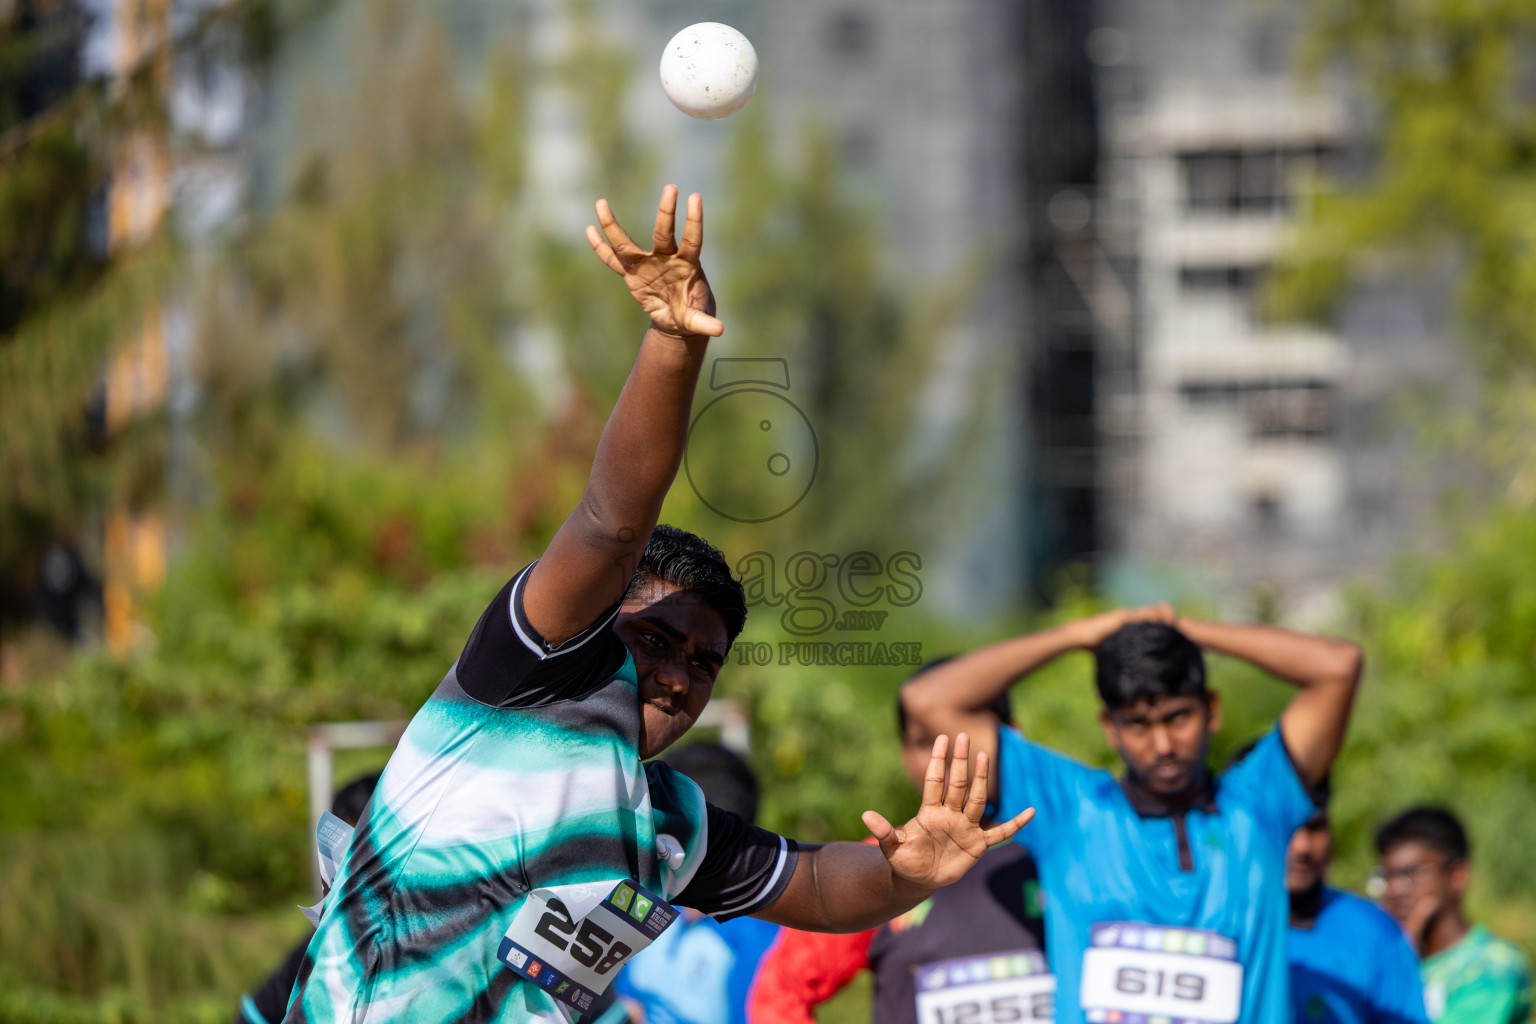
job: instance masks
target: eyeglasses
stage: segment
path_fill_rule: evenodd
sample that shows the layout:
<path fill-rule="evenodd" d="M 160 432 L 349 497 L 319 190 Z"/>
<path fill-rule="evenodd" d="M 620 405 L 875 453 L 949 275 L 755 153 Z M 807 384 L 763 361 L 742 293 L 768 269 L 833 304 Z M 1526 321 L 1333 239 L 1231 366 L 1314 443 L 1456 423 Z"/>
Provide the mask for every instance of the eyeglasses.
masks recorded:
<path fill-rule="evenodd" d="M 1379 891 L 1383 893 L 1390 889 L 1401 887 L 1414 887 L 1424 878 L 1444 870 L 1450 865 L 1445 862 L 1420 862 L 1391 869 L 1378 866 L 1369 874 L 1368 891 L 1373 892 Z"/>

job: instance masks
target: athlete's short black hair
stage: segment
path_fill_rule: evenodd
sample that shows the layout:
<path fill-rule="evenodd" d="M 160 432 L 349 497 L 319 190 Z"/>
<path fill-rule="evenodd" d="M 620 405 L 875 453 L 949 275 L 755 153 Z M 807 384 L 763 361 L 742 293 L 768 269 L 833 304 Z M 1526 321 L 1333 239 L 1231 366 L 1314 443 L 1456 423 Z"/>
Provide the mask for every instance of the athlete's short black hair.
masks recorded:
<path fill-rule="evenodd" d="M 355 827 L 371 799 L 382 772 L 374 772 L 353 779 L 335 793 L 330 812 Z"/>
<path fill-rule="evenodd" d="M 696 535 L 666 524 L 658 524 L 652 532 L 627 592 L 631 597 L 653 582 L 663 581 L 693 592 L 721 615 L 727 629 L 728 641 L 733 643 L 744 627 L 747 611 L 743 586 L 733 576 L 721 552 Z"/>
<path fill-rule="evenodd" d="M 1405 842 L 1419 842 L 1441 854 L 1450 862 L 1466 861 L 1470 855 L 1470 845 L 1465 829 L 1457 817 L 1450 810 L 1434 807 L 1416 807 L 1403 812 L 1380 827 L 1376 835 L 1376 846 L 1378 854 L 1383 856 L 1391 849 Z"/>
<path fill-rule="evenodd" d="M 895 703 L 898 729 L 898 735 L 904 738 L 908 721 L 908 714 L 901 694 L 906 685 L 912 682 L 928 671 L 955 659 L 956 655 L 945 655 L 927 661 L 908 677 L 897 690 Z M 996 715 L 1002 724 L 1012 724 L 1012 712 L 1008 695 L 1005 691 L 987 705 L 987 709 Z"/>
<path fill-rule="evenodd" d="M 1201 649 L 1173 626 L 1157 623 L 1128 623 L 1101 642 L 1096 651 L 1096 684 L 1103 703 L 1112 710 L 1130 707 L 1142 701 L 1154 702 L 1163 697 L 1206 696 L 1206 671 Z"/>
<path fill-rule="evenodd" d="M 746 761 L 730 749 L 711 743 L 696 743 L 678 748 L 668 753 L 665 762 L 676 771 L 688 777 L 700 787 L 709 803 L 739 816 L 750 823 L 755 821 L 759 802 L 759 785 L 755 775 Z"/>

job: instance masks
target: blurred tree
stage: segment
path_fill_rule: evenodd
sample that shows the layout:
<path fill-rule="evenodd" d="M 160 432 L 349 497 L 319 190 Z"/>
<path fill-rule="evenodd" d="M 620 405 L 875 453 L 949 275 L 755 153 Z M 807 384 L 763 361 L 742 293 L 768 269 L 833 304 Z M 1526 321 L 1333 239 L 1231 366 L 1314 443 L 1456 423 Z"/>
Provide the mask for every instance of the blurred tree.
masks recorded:
<path fill-rule="evenodd" d="M 88 229 L 93 197 L 105 178 L 104 154 L 91 135 L 92 124 L 77 125 L 61 112 L 82 110 L 79 50 L 86 26 L 77 6 L 65 0 L 37 0 L 9 5 L 0 17 L 0 417 L 0 459 L 0 623 L 26 615 L 28 591 L 35 580 L 42 551 L 58 525 L 53 518 L 73 490 L 73 467 L 56 458 L 66 437 L 72 449 L 80 452 L 86 442 L 85 387 L 78 389 L 67 430 L 36 422 L 63 376 L 73 376 L 68 353 L 51 353 L 35 340 L 28 350 L 18 343 L 17 331 L 29 318 L 82 296 L 97 280 L 104 266 L 102 245 L 92 243 Z"/>
<path fill-rule="evenodd" d="M 534 5 L 462 0 L 430 5 L 366 0 L 272 32 L 264 132 L 246 147 L 258 188 L 215 238 L 194 248 L 169 237 L 100 265 L 74 298 L 32 307 L 0 350 L 0 457 L 23 469 L 70 468 L 83 482 L 50 505 L 33 492 L 4 492 L 5 515 L 29 514 L 50 530 L 118 484 L 124 451 L 137 436 L 149 464 L 163 457 L 166 423 L 149 421 L 95 453 L 72 432 L 118 331 L 174 282 L 193 339 L 194 406 L 179 429 L 185 485 L 173 494 L 178 549 L 163 589 L 148 609 L 149 640 L 121 661 L 94 654 L 36 676 L 8 662 L 0 703 L 0 1020 L 225 1020 L 233 998 L 304 925 L 291 906 L 305 886 L 303 740 L 313 721 L 408 717 L 431 692 L 505 575 L 538 552 L 579 498 L 601 425 L 625 377 L 645 321 L 564 218 L 568 197 L 607 194 L 632 229 L 653 209 L 655 155 L 620 114 L 635 65 L 581 0 L 559 7 L 567 48 L 530 54 Z M 902 544 L 933 483 L 902 461 L 937 329 L 966 291 L 942 285 L 921 305 L 881 281 L 870 217 L 847 193 L 831 147 L 812 137 L 798 162 L 769 161 L 764 125 L 751 119 L 737 126 L 731 196 L 710 204 L 709 250 L 733 336 L 721 354 L 786 357 L 795 376 L 793 395 L 821 435 L 825 464 L 803 510 L 762 528 L 722 520 L 679 485 L 666 513 L 738 556 L 767 545 L 779 552 Z M 773 822 L 812 839 L 859 834 L 862 809 L 907 807 L 913 798 L 896 767 L 891 695 L 906 670 L 733 666 L 730 694 L 751 704 Z M 580 152 L 580 173 L 551 187 L 542 151 Z M 702 437 L 699 459 L 729 463 L 739 436 Z"/>
<path fill-rule="evenodd" d="M 1276 278 L 1272 297 L 1282 314 L 1326 317 L 1356 274 L 1387 265 L 1406 275 L 1448 263 L 1458 269 L 1462 337 L 1481 370 L 1481 401 L 1475 409 L 1441 409 L 1422 421 L 1427 442 L 1481 471 L 1480 485 L 1448 507 L 1445 535 L 1406 563 L 1387 586 L 1357 596 L 1352 626 L 1371 651 L 1370 677 L 1339 772 L 1337 808 L 1347 872 L 1358 882 L 1373 857 L 1369 835 L 1382 816 L 1412 801 L 1442 801 L 1467 816 L 1476 852 L 1475 910 L 1530 947 L 1536 947 L 1536 907 L 1528 883 L 1528 851 L 1536 841 L 1536 825 L 1517 810 L 1536 802 L 1536 760 L 1526 739 L 1536 727 L 1536 438 L 1536 195 L 1536 6 L 1530 0 L 1397 2 L 1317 0 L 1311 4 L 1310 68 L 1333 66 L 1351 78 L 1375 106 L 1380 145 L 1372 171 L 1315 199 L 1313 215 Z"/>
<path fill-rule="evenodd" d="M 136 21 L 135 46 L 111 77 L 82 78 L 87 7 L 76 0 L 22 0 L 0 8 L 0 625 L 12 626 L 26 617 L 44 553 L 60 541 L 88 548 L 89 524 L 107 504 L 158 489 L 164 454 L 162 422 L 153 415 L 122 424 L 103 400 L 102 382 L 113 353 L 139 332 L 167 294 L 167 284 L 181 256 L 167 227 L 149 220 L 130 249 L 110 249 L 115 214 L 109 201 L 114 181 L 131 177 L 133 157 L 183 152 L 197 142 L 176 135 L 169 113 L 172 51 L 181 62 L 224 61 L 258 75 L 281 34 L 327 6 L 278 0 L 239 0 L 169 16 L 168 3 L 149 0 L 118 5 L 117 16 Z"/>

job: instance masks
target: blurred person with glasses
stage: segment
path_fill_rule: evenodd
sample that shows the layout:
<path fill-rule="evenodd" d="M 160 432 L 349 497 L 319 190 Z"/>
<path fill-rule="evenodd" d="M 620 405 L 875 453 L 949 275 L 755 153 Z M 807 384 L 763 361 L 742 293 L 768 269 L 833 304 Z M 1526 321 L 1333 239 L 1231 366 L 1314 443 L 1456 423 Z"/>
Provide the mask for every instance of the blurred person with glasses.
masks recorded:
<path fill-rule="evenodd" d="M 1486 926 L 1470 924 L 1462 906 L 1470 875 L 1470 847 L 1463 825 L 1448 810 L 1414 807 L 1381 826 L 1375 839 L 1380 862 L 1372 878 L 1373 893 L 1380 893 L 1387 911 L 1397 920 L 1420 955 L 1425 1003 L 1430 1019 L 1437 1024 L 1515 1024 L 1528 1020 L 1532 1006 L 1532 970 L 1529 958 L 1517 946 L 1493 935 Z"/>

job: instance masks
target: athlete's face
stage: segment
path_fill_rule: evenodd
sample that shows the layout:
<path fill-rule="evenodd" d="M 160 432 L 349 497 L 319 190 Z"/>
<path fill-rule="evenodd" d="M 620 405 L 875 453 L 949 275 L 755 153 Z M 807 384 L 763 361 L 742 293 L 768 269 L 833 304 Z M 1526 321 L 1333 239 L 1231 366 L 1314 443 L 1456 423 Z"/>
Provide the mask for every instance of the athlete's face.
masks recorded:
<path fill-rule="evenodd" d="M 1118 751 L 1130 772 L 1152 792 L 1171 800 L 1192 793 L 1199 784 L 1205 767 L 1210 737 L 1220 726 L 1220 702 L 1215 692 L 1204 696 L 1171 696 L 1152 701 L 1142 701 L 1127 708 L 1101 711 L 1101 720 L 1108 743 Z"/>
<path fill-rule="evenodd" d="M 1292 894 L 1308 892 L 1325 879 L 1333 854 L 1334 841 L 1328 814 L 1324 809 L 1294 832 L 1288 846 L 1286 868 L 1286 888 Z"/>
<path fill-rule="evenodd" d="M 636 666 L 641 704 L 640 754 L 645 759 L 662 753 L 691 727 L 706 707 L 729 646 L 726 625 L 721 615 L 692 592 L 661 581 L 624 603 L 612 627 L 629 650 Z"/>

